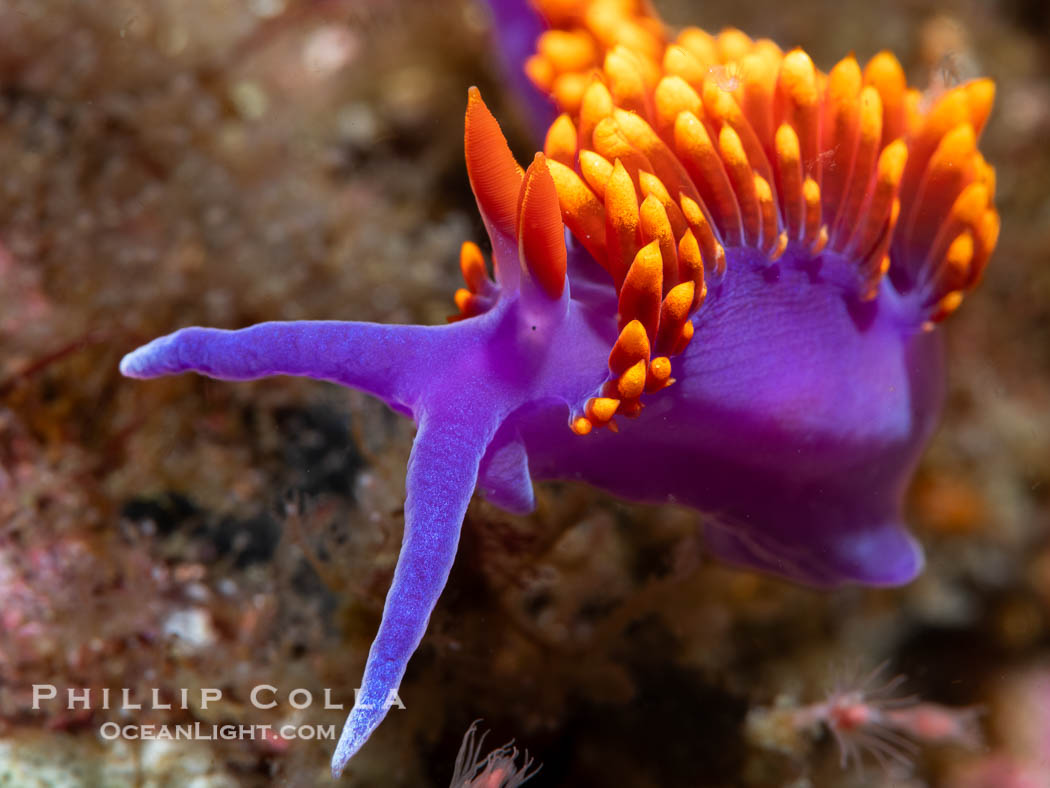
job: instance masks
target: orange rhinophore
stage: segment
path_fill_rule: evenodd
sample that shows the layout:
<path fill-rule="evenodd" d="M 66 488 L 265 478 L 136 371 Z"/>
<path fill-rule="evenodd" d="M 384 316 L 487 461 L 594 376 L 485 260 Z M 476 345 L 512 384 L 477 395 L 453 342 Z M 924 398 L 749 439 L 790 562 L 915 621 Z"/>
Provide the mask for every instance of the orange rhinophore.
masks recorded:
<path fill-rule="evenodd" d="M 487 225 L 505 235 L 513 236 L 515 231 L 518 197 L 524 172 L 511 153 L 497 121 L 488 109 L 476 88 L 470 88 L 468 95 L 468 107 L 466 112 L 464 142 L 466 164 L 469 177 L 483 217 Z"/>
<path fill-rule="evenodd" d="M 526 172 L 519 199 L 517 232 L 520 261 L 547 295 L 553 298 L 559 298 L 564 290 L 566 271 L 566 250 L 558 196 L 554 182 L 549 172 L 544 154 L 537 153 L 533 163 Z"/>
<path fill-rule="evenodd" d="M 527 171 L 523 171 L 512 155 L 498 123 L 487 108 L 476 88 L 470 88 L 465 122 L 465 146 L 468 175 L 490 237 L 505 242 L 513 241 L 517 254 L 513 265 L 506 255 L 494 255 L 495 274 L 498 282 L 532 282 L 534 290 L 555 301 L 561 298 L 565 288 L 567 263 L 564 236 L 563 211 L 569 218 L 569 226 L 596 240 L 591 253 L 600 254 L 604 244 L 603 232 L 599 224 L 601 207 L 583 184 L 572 184 L 577 175 L 566 166 L 538 152 Z M 460 313 L 448 319 L 452 322 L 478 315 L 488 310 L 498 295 L 498 288 L 488 277 L 483 255 L 477 245 L 467 242 L 461 248 L 460 265 L 466 288 L 459 289 L 453 298 Z M 567 150 L 572 123 L 566 119 L 561 131 L 552 133 L 552 148 Z M 557 188 L 555 177 L 563 180 L 562 189 Z"/>

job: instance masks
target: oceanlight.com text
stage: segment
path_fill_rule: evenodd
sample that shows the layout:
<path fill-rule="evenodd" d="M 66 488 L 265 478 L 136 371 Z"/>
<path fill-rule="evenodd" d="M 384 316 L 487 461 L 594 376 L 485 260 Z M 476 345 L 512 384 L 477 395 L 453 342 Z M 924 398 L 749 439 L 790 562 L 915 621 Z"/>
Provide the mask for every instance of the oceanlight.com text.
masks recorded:
<path fill-rule="evenodd" d="M 337 725 L 296 725 L 288 724 L 276 726 L 265 724 L 240 725 L 228 724 L 203 724 L 199 722 L 175 725 L 163 724 L 122 724 L 114 722 L 105 722 L 99 728 L 99 735 L 105 740 L 123 739 L 133 740 L 274 740 L 278 738 L 288 740 L 335 740 L 337 736 Z"/>

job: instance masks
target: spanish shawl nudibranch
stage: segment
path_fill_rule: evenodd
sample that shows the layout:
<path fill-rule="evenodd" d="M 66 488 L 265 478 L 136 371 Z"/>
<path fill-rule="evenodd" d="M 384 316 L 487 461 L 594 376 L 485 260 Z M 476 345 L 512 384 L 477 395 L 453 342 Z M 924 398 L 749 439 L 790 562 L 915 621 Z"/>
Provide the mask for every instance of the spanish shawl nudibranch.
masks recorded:
<path fill-rule="evenodd" d="M 901 497 L 941 406 L 943 369 L 939 335 L 932 330 L 977 282 L 998 238 L 994 172 L 975 147 L 995 94 L 989 79 L 965 83 L 930 99 L 907 87 L 900 63 L 886 52 L 861 67 L 851 55 L 823 74 L 806 54 L 729 29 L 715 36 L 691 27 L 672 40 L 642 0 L 535 0 L 543 28 L 521 0 L 492 1 L 507 55 L 520 60 L 536 88 L 535 112 L 558 108 L 541 153 L 523 171 L 476 89 L 469 91 L 464 149 L 470 181 L 491 242 L 494 280 L 477 245 L 464 243 L 460 261 L 466 284 L 454 297 L 460 313 L 449 325 L 429 327 L 329 321 L 266 323 L 235 331 L 190 327 L 147 344 L 121 361 L 125 376 L 148 378 L 191 370 L 229 381 L 284 374 L 332 381 L 371 393 L 419 424 L 408 468 L 404 541 L 380 627 L 368 657 L 359 701 L 350 714 L 332 764 L 337 775 L 383 719 L 388 691 L 397 688 L 451 569 L 465 511 L 475 488 L 512 513 L 533 509 L 532 479 L 579 479 L 633 501 L 678 502 L 702 511 L 710 548 L 725 559 L 817 586 L 904 584 L 921 571 L 923 553 L 901 522 Z M 526 53 L 519 34 L 529 23 L 544 31 Z"/>

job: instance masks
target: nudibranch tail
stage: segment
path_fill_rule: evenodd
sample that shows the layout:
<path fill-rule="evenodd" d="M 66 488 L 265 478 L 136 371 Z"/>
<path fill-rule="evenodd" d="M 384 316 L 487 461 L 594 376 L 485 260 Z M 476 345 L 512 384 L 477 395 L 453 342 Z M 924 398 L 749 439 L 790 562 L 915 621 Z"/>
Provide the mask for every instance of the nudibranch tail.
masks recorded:
<path fill-rule="evenodd" d="M 899 62 L 888 52 L 877 54 L 864 68 L 850 55 L 824 74 L 800 48 L 784 53 L 776 44 L 729 28 L 716 35 L 688 27 L 672 40 L 642 0 L 537 0 L 535 6 L 548 24 L 525 68 L 535 85 L 549 95 L 562 113 L 550 126 L 544 144 L 567 228 L 609 275 L 620 296 L 620 329 L 637 318 L 662 361 L 683 351 L 691 338 L 690 319 L 703 302 L 707 279 L 717 282 L 726 269 L 726 250 L 748 250 L 745 258 L 768 266 L 789 251 L 795 259 L 841 258 L 853 267 L 846 291 L 858 300 L 874 299 L 887 273 L 897 290 L 912 297 L 915 327 L 945 318 L 978 280 L 998 237 L 999 219 L 993 206 L 994 172 L 975 148 L 995 94 L 990 80 L 976 80 L 946 91 L 927 110 L 918 91 L 908 88 Z M 608 413 L 637 414 L 641 401 L 620 395 L 634 392 L 634 383 L 613 377 L 602 393 L 618 403 L 594 401 L 578 433 L 605 423 Z M 693 299 L 683 320 L 681 284 L 692 283 Z M 649 369 L 646 390 L 658 388 Z"/>

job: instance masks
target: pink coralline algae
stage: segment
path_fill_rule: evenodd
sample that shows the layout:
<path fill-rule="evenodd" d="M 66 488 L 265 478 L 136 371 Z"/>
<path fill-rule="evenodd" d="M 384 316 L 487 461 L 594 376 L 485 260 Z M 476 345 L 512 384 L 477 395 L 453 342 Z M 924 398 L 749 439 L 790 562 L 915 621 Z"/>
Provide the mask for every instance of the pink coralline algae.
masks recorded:
<path fill-rule="evenodd" d="M 465 144 L 468 173 L 491 244 L 494 280 L 477 245 L 464 243 L 457 320 L 435 327 L 340 322 L 264 323 L 237 331 L 189 327 L 133 351 L 120 363 L 123 374 L 141 379 L 193 371 L 227 381 L 298 374 L 370 392 L 419 425 L 408 468 L 404 542 L 383 618 L 368 658 L 359 703 L 350 714 L 332 765 L 338 774 L 384 718 L 384 698 L 399 684 L 452 567 L 465 510 L 475 489 L 512 513 L 533 509 L 533 479 L 578 479 L 633 501 L 682 503 L 704 513 L 708 545 L 726 560 L 815 585 L 897 585 L 913 579 L 923 566 L 922 552 L 901 521 L 901 496 L 940 411 L 943 380 L 941 341 L 935 327 L 979 280 L 999 234 L 994 172 L 975 147 L 991 108 L 995 87 L 986 79 L 959 85 L 928 105 L 906 84 L 899 62 L 884 52 L 862 67 L 851 55 L 823 74 L 805 54 L 729 29 L 715 36 L 691 27 L 672 38 L 643 2 L 628 0 L 543 0 L 536 3 L 492 2 L 504 53 L 528 75 L 535 118 L 554 113 L 542 151 L 523 169 L 476 90 L 467 99 Z"/>

